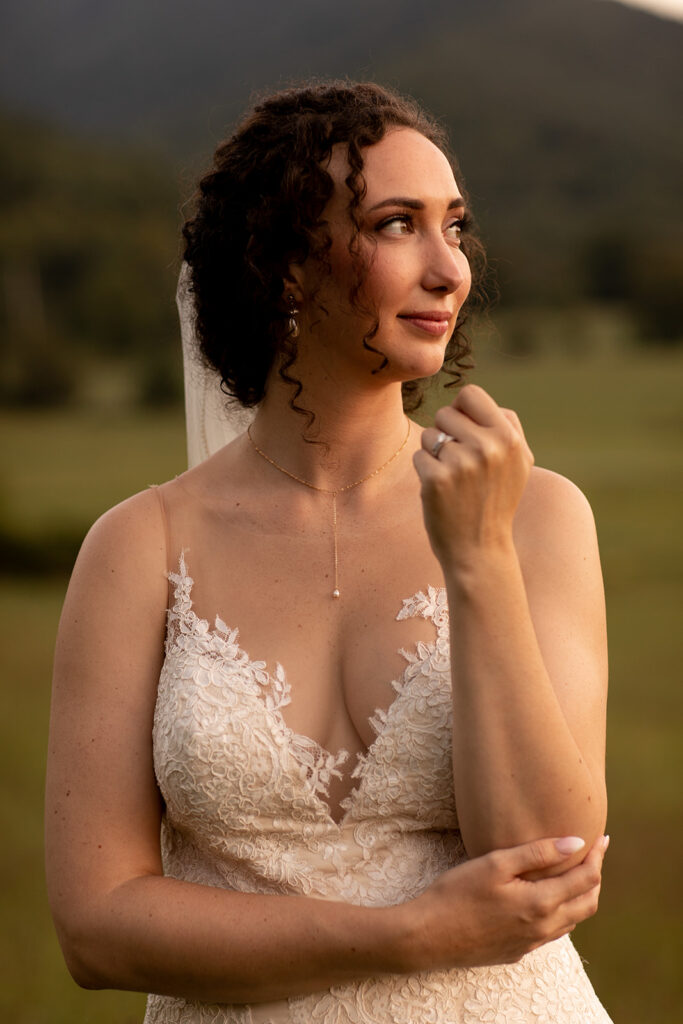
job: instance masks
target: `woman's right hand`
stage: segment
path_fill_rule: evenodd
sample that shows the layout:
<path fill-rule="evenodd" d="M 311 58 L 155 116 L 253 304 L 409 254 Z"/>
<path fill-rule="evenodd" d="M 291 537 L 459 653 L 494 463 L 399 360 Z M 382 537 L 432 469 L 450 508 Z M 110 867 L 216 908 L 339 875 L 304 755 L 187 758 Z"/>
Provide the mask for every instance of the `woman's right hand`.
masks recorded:
<path fill-rule="evenodd" d="M 497 850 L 459 865 L 444 873 L 424 893 L 403 907 L 412 915 L 410 957 L 418 960 L 417 970 L 444 969 L 455 966 L 469 967 L 516 962 L 524 954 L 573 930 L 576 924 L 594 914 L 598 904 L 602 864 L 608 841 L 601 836 L 593 845 L 582 862 L 559 875 L 531 881 L 524 877 L 530 873 L 560 865 L 576 851 L 576 846 L 563 852 L 563 840 L 541 839 L 508 849 Z"/>

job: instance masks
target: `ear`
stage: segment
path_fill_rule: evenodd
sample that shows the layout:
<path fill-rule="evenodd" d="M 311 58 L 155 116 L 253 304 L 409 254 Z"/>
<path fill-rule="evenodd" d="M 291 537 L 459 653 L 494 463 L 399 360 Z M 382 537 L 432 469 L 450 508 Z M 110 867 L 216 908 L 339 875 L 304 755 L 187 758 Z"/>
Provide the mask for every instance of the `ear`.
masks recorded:
<path fill-rule="evenodd" d="M 284 302 L 288 302 L 289 296 L 293 296 L 296 304 L 299 305 L 304 302 L 305 286 L 305 277 L 304 270 L 301 264 L 293 263 L 289 265 L 287 272 L 283 277 L 283 290 L 282 294 Z"/>

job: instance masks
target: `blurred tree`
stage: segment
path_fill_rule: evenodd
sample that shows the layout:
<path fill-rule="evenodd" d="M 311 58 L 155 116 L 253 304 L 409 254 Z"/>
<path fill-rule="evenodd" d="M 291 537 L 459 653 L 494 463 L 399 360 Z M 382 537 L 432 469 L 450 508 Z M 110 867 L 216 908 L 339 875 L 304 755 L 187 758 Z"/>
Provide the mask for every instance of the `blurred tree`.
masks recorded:
<path fill-rule="evenodd" d="M 622 233 L 608 230 L 589 237 L 583 252 L 585 291 L 588 297 L 602 301 L 613 302 L 628 301 L 632 295 L 636 262 L 631 240 Z"/>
<path fill-rule="evenodd" d="M 647 341 L 654 340 L 668 344 L 683 343 L 683 251 L 673 240 L 655 245 L 647 245 L 639 255 L 632 296 L 632 302 L 642 338 Z"/>
<path fill-rule="evenodd" d="M 635 318 L 640 339 L 644 342 L 659 341 L 669 344 L 683 341 L 683 252 L 676 240 L 661 233 L 642 239 L 623 229 L 607 228 L 592 235 L 582 250 L 583 271 L 585 292 L 590 298 L 606 303 L 616 303 L 629 306 Z"/>
<path fill-rule="evenodd" d="M 16 118 L 0 117 L 0 349 L 3 367 L 0 398 L 12 402 L 55 403 L 77 393 L 83 377 L 102 357 L 129 363 L 138 377 L 138 391 L 151 396 L 149 379 L 156 377 L 167 400 L 181 395 L 176 319 L 172 299 L 177 271 L 178 221 L 174 175 L 166 163 L 124 148 L 107 148 L 73 139 L 43 125 Z"/>
<path fill-rule="evenodd" d="M 2 357 L 3 373 L 0 379 L 0 399 L 13 403 L 47 405 L 61 404 L 73 394 L 74 382 L 68 360 L 61 347 L 50 334 L 47 327 L 40 269 L 36 262 L 27 257 L 23 261 L 8 262 L 1 266 L 5 314 L 5 329 L 0 336 L 0 353 Z"/>

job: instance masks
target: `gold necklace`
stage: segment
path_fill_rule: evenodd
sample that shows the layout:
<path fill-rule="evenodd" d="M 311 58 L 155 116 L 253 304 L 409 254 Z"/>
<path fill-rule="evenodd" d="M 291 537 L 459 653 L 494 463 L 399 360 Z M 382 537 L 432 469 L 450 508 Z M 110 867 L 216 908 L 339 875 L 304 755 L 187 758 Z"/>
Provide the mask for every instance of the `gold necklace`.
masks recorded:
<path fill-rule="evenodd" d="M 258 446 L 251 435 L 251 424 L 247 429 L 247 436 L 255 451 L 276 469 L 297 482 L 313 490 L 332 495 L 333 552 L 334 558 L 334 588 L 331 595 L 335 599 L 340 598 L 337 522 L 337 495 L 356 487 L 380 473 L 392 463 L 406 446 L 411 432 L 411 421 L 406 417 L 408 428 L 406 435 L 400 446 L 385 463 L 367 475 L 353 482 L 335 489 L 323 488 L 301 478 L 277 463 Z"/>

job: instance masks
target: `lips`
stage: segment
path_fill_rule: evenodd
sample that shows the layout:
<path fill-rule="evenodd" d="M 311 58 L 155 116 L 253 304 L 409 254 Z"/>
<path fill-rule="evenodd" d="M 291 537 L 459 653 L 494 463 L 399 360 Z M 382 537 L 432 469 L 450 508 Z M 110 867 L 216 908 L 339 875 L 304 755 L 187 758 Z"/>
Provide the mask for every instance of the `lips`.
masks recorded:
<path fill-rule="evenodd" d="M 445 311 L 412 311 L 405 314 L 400 314 L 398 318 L 410 324 L 420 330 L 434 336 L 441 336 L 449 330 L 451 314 Z"/>

